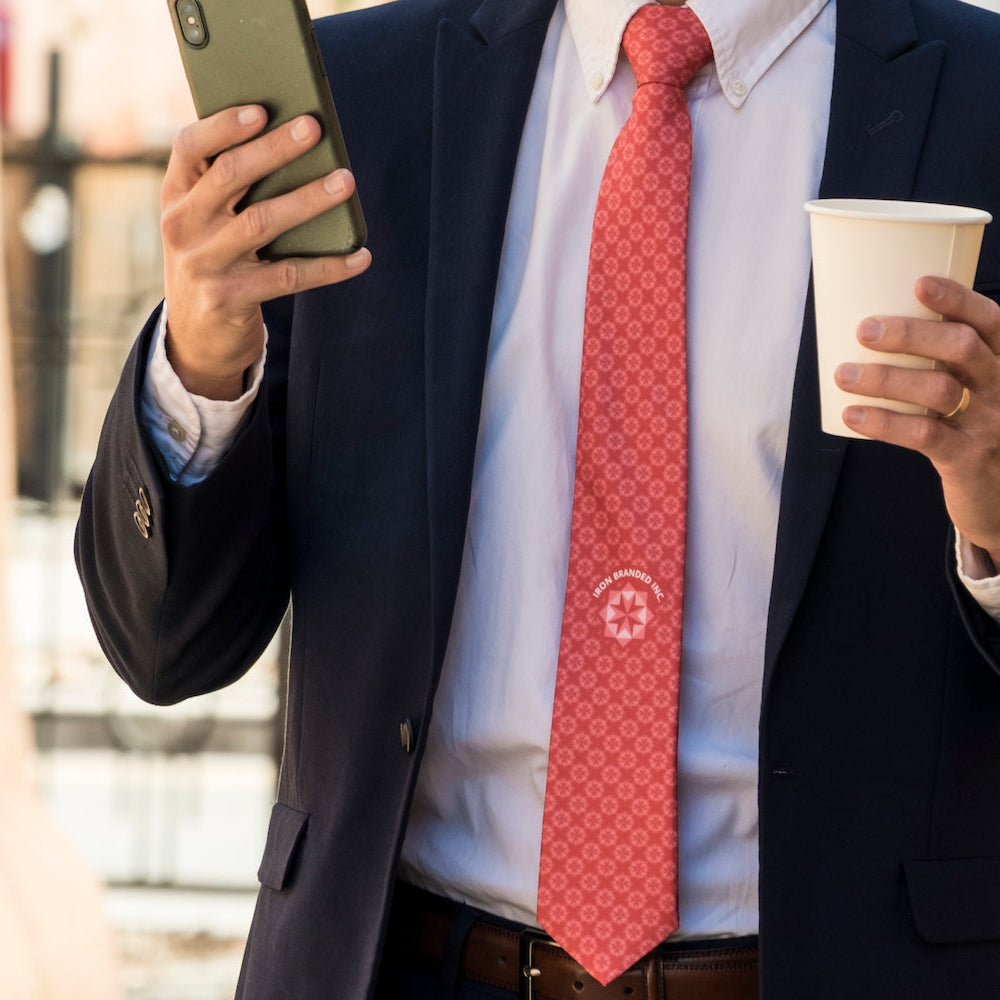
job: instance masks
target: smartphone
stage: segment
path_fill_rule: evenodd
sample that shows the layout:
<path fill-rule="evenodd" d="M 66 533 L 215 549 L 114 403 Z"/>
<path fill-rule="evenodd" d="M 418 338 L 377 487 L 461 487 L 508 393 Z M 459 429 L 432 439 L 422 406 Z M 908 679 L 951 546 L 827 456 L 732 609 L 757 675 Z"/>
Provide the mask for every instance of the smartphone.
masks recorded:
<path fill-rule="evenodd" d="M 259 104 L 268 112 L 268 131 L 302 114 L 312 114 L 322 125 L 322 138 L 309 152 L 254 184 L 240 206 L 284 194 L 349 163 L 327 78 L 305 0 L 167 0 L 196 111 L 200 119 L 234 105 Z M 348 201 L 286 232 L 258 252 L 267 259 L 350 253 L 362 247 L 368 236 L 357 192 Z"/>

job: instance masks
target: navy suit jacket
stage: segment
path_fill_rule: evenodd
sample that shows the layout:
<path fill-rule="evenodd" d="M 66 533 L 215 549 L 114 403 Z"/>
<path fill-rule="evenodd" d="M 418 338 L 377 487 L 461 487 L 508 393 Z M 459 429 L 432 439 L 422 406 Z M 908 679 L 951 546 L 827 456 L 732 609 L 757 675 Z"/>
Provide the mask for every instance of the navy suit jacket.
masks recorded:
<path fill-rule="evenodd" d="M 227 684 L 243 673 L 265 647 L 292 594 L 294 613 L 285 752 L 239 993 L 248 1000 L 350 998 L 370 996 L 399 850 L 448 634 L 460 566 L 497 266 L 520 131 L 554 0 L 407 0 L 322 21 L 317 27 L 367 214 L 375 266 L 353 281 L 271 304 L 267 384 L 220 469 L 195 488 L 173 485 L 137 422 L 137 399 L 152 320 L 137 344 L 111 406 L 81 512 L 76 551 L 97 633 L 114 667 L 144 699 L 167 704 Z M 764 1000 L 842 1000 L 846 997 L 979 998 L 1000 992 L 1000 632 L 951 579 L 950 533 L 937 476 L 922 456 L 879 444 L 824 436 L 819 425 L 810 298 L 795 383 L 768 630 L 760 737 L 761 976 Z M 1000 18 L 949 0 L 839 0 L 834 88 L 821 195 L 936 200 L 998 210 L 1000 174 Z M 1000 226 L 988 229 L 978 278 L 982 291 L 1000 293 Z M 135 530 L 140 488 L 151 506 L 149 537 Z"/>

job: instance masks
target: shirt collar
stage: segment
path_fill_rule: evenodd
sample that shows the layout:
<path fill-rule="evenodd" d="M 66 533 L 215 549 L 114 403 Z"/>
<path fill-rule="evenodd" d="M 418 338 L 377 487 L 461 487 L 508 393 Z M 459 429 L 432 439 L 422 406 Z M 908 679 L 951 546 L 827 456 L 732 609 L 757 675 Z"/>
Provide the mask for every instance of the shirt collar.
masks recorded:
<path fill-rule="evenodd" d="M 725 96 L 734 108 L 741 107 L 760 78 L 831 0 L 688 0 L 687 6 L 695 12 L 705 26 L 712 44 L 715 69 Z M 602 96 L 616 70 L 624 27 L 635 11 L 650 0 L 565 0 L 567 18 L 591 100 L 595 102 Z"/>

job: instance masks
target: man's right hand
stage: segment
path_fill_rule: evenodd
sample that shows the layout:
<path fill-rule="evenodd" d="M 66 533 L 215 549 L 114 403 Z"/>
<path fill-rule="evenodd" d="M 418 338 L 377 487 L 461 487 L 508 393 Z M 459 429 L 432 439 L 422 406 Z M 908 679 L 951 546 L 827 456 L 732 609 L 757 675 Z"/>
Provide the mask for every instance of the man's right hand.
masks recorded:
<path fill-rule="evenodd" d="M 260 357 L 264 344 L 264 326 L 260 304 L 273 298 L 344 280 L 366 270 L 372 258 L 366 248 L 347 256 L 296 258 L 272 262 L 260 260 L 255 252 L 282 233 L 346 200 L 354 191 L 354 178 L 344 169 L 279 197 L 235 211 L 251 184 L 305 153 L 320 139 L 320 125 L 311 116 L 300 117 L 254 140 L 266 123 L 266 112 L 256 105 L 228 109 L 184 128 L 175 143 L 161 189 L 161 217 L 168 324 L 167 349 L 170 362 L 188 391 L 212 399 L 236 399 L 243 391 L 243 372 Z"/>

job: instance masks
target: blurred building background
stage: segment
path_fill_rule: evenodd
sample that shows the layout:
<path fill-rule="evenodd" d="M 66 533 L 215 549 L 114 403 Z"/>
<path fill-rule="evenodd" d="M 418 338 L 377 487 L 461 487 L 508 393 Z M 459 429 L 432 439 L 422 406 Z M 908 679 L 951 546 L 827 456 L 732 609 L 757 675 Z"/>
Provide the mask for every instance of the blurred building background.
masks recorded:
<path fill-rule="evenodd" d="M 173 134 L 194 116 L 164 0 L 0 0 L 0 122 L 3 130 L 2 213 L 15 403 L 17 501 L 6 566 L 8 627 L 17 703 L 30 721 L 34 739 L 33 778 L 55 820 L 105 886 L 105 916 L 113 930 L 123 997 L 127 1000 L 224 1000 L 232 996 L 256 887 L 255 876 L 274 792 L 282 713 L 282 635 L 241 682 L 225 692 L 167 710 L 150 708 L 132 697 L 107 664 L 93 636 L 72 562 L 72 536 L 79 497 L 91 463 L 106 406 L 131 343 L 162 292 L 157 192 Z M 309 0 L 314 17 L 365 4 L 365 0 Z M 981 5 L 1000 11 L 1000 0 L 981 0 Z"/>
<path fill-rule="evenodd" d="M 5 564 L 8 636 L 16 703 L 27 718 L 34 741 L 31 776 L 55 822 L 105 887 L 103 917 L 111 924 L 122 996 L 128 1000 L 227 1000 L 232 997 L 256 889 L 256 873 L 275 789 L 283 712 L 281 634 L 249 675 L 228 691 L 171 709 L 154 709 L 139 702 L 113 674 L 94 638 L 72 560 L 72 538 L 80 494 L 92 461 L 106 407 L 130 345 L 161 294 L 158 189 L 175 132 L 194 117 L 165 0 L 0 0 L 0 121 L 3 131 L 2 216 L 13 383 L 17 494 Z M 373 0 L 308 0 L 313 17 L 364 5 Z M 37 1000 L 64 1000 L 39 986 Z"/>

